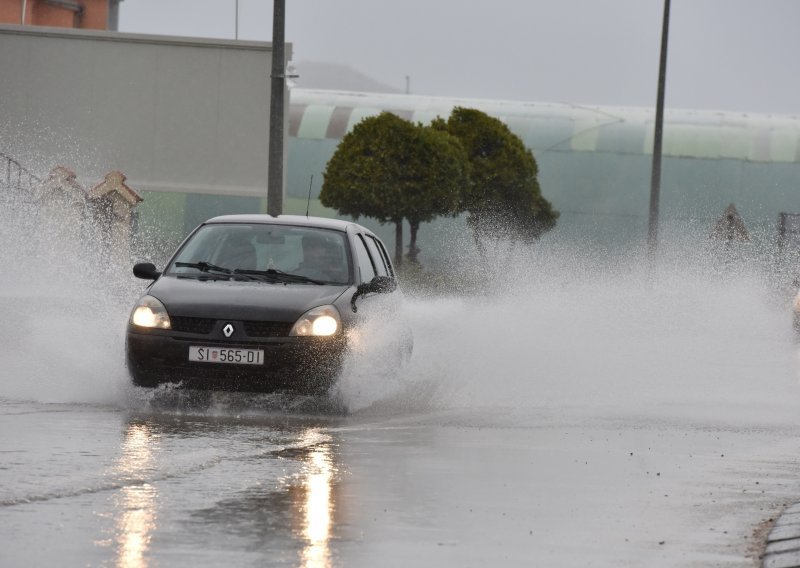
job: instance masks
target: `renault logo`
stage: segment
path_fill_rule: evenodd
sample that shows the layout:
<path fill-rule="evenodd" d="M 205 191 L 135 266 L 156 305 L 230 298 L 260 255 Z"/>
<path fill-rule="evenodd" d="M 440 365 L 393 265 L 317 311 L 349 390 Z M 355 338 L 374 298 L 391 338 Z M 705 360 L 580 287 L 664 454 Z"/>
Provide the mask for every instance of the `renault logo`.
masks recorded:
<path fill-rule="evenodd" d="M 227 323 L 224 327 L 222 331 L 226 338 L 229 338 L 233 334 L 235 330 L 234 326 L 230 323 Z"/>

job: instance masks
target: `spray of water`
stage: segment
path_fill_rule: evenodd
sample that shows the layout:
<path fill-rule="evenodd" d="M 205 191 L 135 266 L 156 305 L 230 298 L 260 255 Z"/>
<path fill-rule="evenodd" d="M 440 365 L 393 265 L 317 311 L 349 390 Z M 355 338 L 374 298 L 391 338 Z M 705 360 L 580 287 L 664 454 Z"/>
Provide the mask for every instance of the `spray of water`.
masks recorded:
<path fill-rule="evenodd" d="M 552 239 L 533 247 L 514 247 L 500 243 L 483 257 L 462 258 L 424 294 L 408 293 L 404 313 L 414 333 L 413 358 L 400 368 L 392 355 L 394 332 L 384 315 L 366 323 L 369 341 L 353 351 L 330 398 L 351 413 L 424 413 L 459 410 L 491 414 L 498 408 L 517 409 L 599 406 L 634 409 L 649 405 L 682 407 L 795 408 L 798 401 L 796 357 L 787 292 L 761 252 L 741 254 L 697 244 L 698 239 L 674 240 L 661 248 L 657 262 L 651 263 L 641 251 L 610 253 Z M 90 231 L 21 198 L 5 202 L 1 214 L 0 307 L 5 316 L 0 324 L 0 399 L 129 405 L 132 391 L 124 364 L 124 326 L 131 305 L 144 286 L 130 275 L 130 262 L 108 254 Z M 282 409 L 310 407 L 282 398 Z M 239 413 L 241 404 L 225 402 Z M 152 401 L 152 394 L 133 399 Z"/>
<path fill-rule="evenodd" d="M 758 420 L 777 412 L 792 413 L 800 401 L 795 344 L 791 325 L 790 290 L 785 287 L 785 274 L 776 270 L 766 251 L 716 245 L 695 235 L 663 244 L 654 262 L 641 251 L 609 253 L 578 245 L 552 243 L 531 248 L 500 246 L 478 262 L 474 257 L 460 265 L 471 267 L 452 282 L 462 293 L 412 298 L 406 309 L 416 337 L 413 361 L 394 382 L 391 395 L 372 384 L 373 397 L 365 396 L 365 385 L 376 378 L 362 369 L 358 390 L 351 384 L 344 394 L 350 409 L 356 412 L 417 410 L 446 410 L 498 416 L 523 409 L 607 407 L 613 412 L 652 412 L 655 407 L 670 412 L 697 412 L 705 416 L 718 412 L 729 418 L 749 412 Z"/>
<path fill-rule="evenodd" d="M 122 362 L 122 333 L 128 308 L 137 291 L 129 268 L 123 269 L 121 260 L 89 225 L 80 221 L 84 214 L 78 205 L 64 208 L 64 203 L 40 203 L 28 192 L 4 188 L 4 201 L 0 219 L 0 237 L 4 244 L 0 252 L 0 305 L 5 316 L 0 326 L 0 362 L 4 376 L 0 398 L 47 402 L 79 402 L 112 404 L 119 401 L 126 373 Z"/>

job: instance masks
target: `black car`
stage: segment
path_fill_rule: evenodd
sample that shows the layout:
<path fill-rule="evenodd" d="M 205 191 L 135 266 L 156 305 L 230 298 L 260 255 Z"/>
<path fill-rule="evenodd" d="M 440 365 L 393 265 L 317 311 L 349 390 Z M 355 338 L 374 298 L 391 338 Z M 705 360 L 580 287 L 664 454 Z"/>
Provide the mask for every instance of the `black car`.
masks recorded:
<path fill-rule="evenodd" d="M 399 302 L 402 298 L 386 248 L 376 235 L 360 225 L 345 221 L 301 216 L 232 215 L 213 218 L 198 226 L 184 241 L 161 273 L 150 263 L 138 263 L 132 271 L 136 277 L 153 280 L 132 311 L 127 328 L 126 351 L 128 369 L 135 385 L 150 387 L 169 382 L 182 382 L 184 386 L 263 391 L 287 389 L 303 392 L 321 392 L 331 385 L 339 372 L 349 344 L 359 339 L 359 323 L 372 315 L 400 324 Z M 395 344 L 400 361 L 410 355 L 413 341 L 407 326 L 399 325 Z"/>

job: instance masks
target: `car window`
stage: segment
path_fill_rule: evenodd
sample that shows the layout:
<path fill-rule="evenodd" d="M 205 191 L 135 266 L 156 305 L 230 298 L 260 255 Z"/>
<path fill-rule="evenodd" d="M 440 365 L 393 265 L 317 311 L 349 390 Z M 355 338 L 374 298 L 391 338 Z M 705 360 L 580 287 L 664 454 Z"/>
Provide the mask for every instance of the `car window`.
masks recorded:
<path fill-rule="evenodd" d="M 218 257 L 218 251 L 225 237 L 226 228 L 221 226 L 206 226 L 199 229 L 184 245 L 175 259 L 175 262 L 189 263 L 210 262 L 212 258 Z M 190 273 L 197 272 L 197 269 L 188 267 L 177 267 L 173 264 L 168 268 L 168 272 L 177 273 Z"/>
<path fill-rule="evenodd" d="M 200 268 L 189 266 L 176 266 L 176 263 L 209 263 L 228 270 L 277 270 L 291 274 L 306 276 L 315 280 L 332 283 L 348 283 L 350 279 L 350 264 L 344 232 L 306 227 L 263 224 L 212 224 L 201 227 L 183 246 L 168 269 L 169 273 L 187 274 L 200 273 Z"/>
<path fill-rule="evenodd" d="M 389 256 L 384 245 L 379 239 L 375 238 L 374 241 L 380 252 L 383 258 L 388 270 L 390 276 L 394 277 L 395 276 L 393 267 Z"/>
<path fill-rule="evenodd" d="M 365 242 L 372 258 L 374 260 L 377 274 L 383 276 L 388 276 L 389 274 L 385 260 L 379 251 L 374 238 L 368 235 L 365 235 Z"/>
<path fill-rule="evenodd" d="M 371 258 L 361 235 L 357 235 L 355 239 L 355 253 L 358 263 L 359 274 L 357 276 L 360 282 L 370 282 L 376 274 L 372 259 Z"/>

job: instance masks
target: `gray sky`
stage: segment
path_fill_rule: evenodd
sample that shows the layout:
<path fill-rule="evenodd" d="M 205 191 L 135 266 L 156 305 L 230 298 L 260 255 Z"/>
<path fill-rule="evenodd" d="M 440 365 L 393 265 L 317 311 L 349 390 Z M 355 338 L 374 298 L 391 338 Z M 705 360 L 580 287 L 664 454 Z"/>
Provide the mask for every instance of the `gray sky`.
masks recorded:
<path fill-rule="evenodd" d="M 286 0 L 286 40 L 293 43 L 295 62 L 306 60 L 346 64 L 390 86 L 403 90 L 407 74 L 414 94 L 628 106 L 655 106 L 663 0 L 495 0 L 481 3 L 462 0 Z M 800 52 L 800 0 L 672 0 L 666 107 L 800 114 L 800 74 L 796 60 Z M 236 31 L 236 0 L 125 0 L 121 3 L 119 31 L 233 39 Z M 268 0 L 239 0 L 239 39 L 272 40 L 272 2 Z"/>

